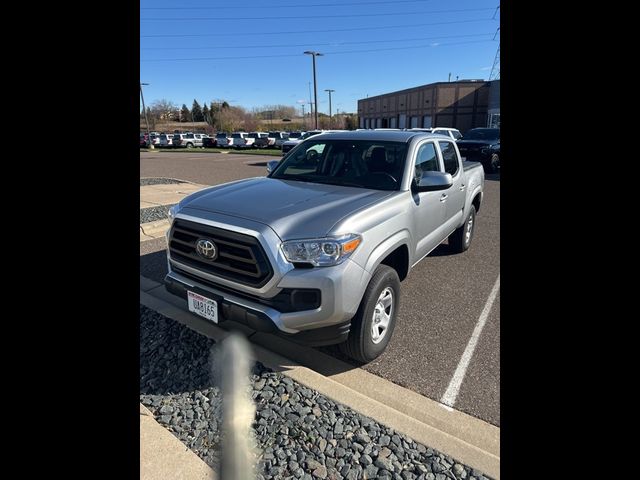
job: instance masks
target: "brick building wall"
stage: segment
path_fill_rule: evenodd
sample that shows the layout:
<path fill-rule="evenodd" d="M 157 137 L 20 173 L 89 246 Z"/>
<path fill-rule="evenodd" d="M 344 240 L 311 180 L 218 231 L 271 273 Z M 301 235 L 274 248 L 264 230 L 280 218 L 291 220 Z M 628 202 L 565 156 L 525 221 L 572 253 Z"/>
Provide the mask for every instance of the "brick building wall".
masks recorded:
<path fill-rule="evenodd" d="M 450 127 L 465 131 L 471 128 L 486 126 L 489 101 L 489 93 L 491 82 L 462 80 L 454 82 L 439 82 L 358 100 L 359 128 L 407 128 Z"/>

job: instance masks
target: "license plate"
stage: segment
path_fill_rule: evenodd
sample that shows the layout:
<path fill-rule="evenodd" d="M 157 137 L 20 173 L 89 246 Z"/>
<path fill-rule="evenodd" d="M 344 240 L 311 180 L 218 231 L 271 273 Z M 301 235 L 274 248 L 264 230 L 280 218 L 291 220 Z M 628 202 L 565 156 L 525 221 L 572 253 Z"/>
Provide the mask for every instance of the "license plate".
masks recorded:
<path fill-rule="evenodd" d="M 202 296 L 194 292 L 188 291 L 188 307 L 190 311 L 215 323 L 218 323 L 218 316 L 217 303 L 216 301 Z"/>

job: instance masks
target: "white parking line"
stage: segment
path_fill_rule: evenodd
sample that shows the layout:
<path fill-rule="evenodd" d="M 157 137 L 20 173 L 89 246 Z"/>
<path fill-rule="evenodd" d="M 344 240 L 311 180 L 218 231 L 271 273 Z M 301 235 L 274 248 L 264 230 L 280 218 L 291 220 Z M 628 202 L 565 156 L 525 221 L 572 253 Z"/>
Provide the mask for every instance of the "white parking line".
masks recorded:
<path fill-rule="evenodd" d="M 460 388 L 476 346 L 480 335 L 485 324 L 500 287 L 500 276 L 498 276 L 472 334 L 446 391 L 439 402 L 450 407 L 454 406 Z"/>

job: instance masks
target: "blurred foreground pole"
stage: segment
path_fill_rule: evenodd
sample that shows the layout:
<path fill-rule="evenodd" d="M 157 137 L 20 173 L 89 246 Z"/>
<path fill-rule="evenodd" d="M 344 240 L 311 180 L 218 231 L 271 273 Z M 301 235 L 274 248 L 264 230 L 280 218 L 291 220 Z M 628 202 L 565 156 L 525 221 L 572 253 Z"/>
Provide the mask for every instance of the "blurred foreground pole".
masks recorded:
<path fill-rule="evenodd" d="M 251 425 L 255 415 L 255 407 L 249 395 L 250 391 L 249 379 L 250 371 L 249 367 L 253 356 L 247 340 L 239 334 L 232 334 L 222 342 L 222 351 L 220 368 L 222 372 L 223 416 L 223 434 L 222 455 L 220 467 L 220 478 L 224 480 L 252 480 L 256 478 L 253 469 L 254 458 L 253 453 L 254 448 L 250 433 Z"/>

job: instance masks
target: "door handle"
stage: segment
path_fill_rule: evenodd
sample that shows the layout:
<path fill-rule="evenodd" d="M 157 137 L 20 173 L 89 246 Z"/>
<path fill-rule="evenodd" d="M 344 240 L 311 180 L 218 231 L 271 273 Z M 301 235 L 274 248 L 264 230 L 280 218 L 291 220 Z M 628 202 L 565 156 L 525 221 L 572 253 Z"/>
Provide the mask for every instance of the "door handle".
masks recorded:
<path fill-rule="evenodd" d="M 465 185 L 463 183 L 459 188 L 460 191 L 463 191 L 465 189 Z"/>
<path fill-rule="evenodd" d="M 446 194 L 442 194 L 441 199 L 440 197 L 440 202 L 445 202 L 448 197 L 448 195 Z"/>

